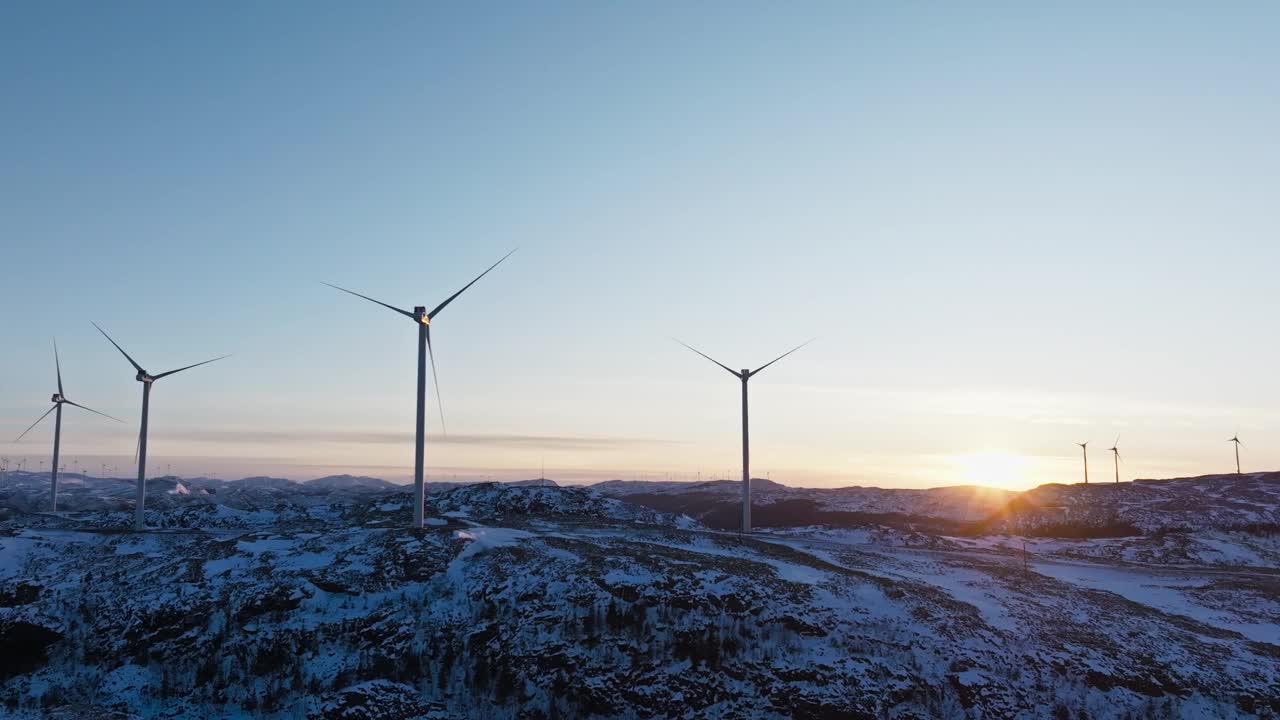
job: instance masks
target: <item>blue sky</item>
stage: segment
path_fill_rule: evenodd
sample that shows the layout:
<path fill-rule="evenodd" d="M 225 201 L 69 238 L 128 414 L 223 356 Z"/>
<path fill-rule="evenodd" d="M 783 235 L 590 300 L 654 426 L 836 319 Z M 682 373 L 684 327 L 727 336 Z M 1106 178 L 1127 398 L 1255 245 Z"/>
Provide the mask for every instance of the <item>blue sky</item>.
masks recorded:
<path fill-rule="evenodd" d="M 522 249 L 450 307 L 433 327 L 451 441 L 428 445 L 429 475 L 527 477 L 543 463 L 561 479 L 719 475 L 738 466 L 737 387 L 729 376 L 669 341 L 678 336 L 734 367 L 755 366 L 815 334 L 820 340 L 753 380 L 753 468 L 778 480 L 809 484 L 936 485 L 978 481 L 1019 487 L 1078 476 L 1077 440 L 1095 441 L 1094 476 L 1110 472 L 1102 451 L 1120 433 L 1128 476 L 1156 477 L 1227 470 L 1230 435 L 1239 427 L 1250 467 L 1280 465 L 1269 439 L 1280 427 L 1274 319 L 1280 148 L 1280 10 L 1268 3 L 1008 4 L 899 3 L 381 4 L 375 11 L 347 3 L 9 3 L 0 10 L 0 228 L 6 271 L 0 285 L 0 431 L 11 438 L 43 411 L 53 386 L 50 336 L 59 337 L 69 397 L 127 419 L 122 427 L 67 413 L 64 452 L 86 464 L 129 464 L 141 392 L 127 365 L 88 323 L 96 319 L 147 368 L 161 371 L 231 351 L 235 357 L 159 383 L 153 397 L 152 461 L 189 473 L 316 475 L 353 470 L 402 480 L 411 473 L 414 328 L 399 317 L 320 285 L 328 280 L 403 306 L 434 305 L 514 246 Z M 51 431 L 43 429 L 0 455 L 43 458 Z"/>

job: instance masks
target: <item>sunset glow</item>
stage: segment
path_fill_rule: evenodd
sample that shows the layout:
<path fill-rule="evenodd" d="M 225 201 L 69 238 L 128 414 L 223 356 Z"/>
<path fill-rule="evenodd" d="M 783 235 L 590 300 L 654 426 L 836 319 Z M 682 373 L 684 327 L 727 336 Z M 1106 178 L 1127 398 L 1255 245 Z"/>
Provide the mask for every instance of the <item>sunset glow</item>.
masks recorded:
<path fill-rule="evenodd" d="M 1024 489 L 1032 479 L 1032 463 L 1028 458 L 998 450 L 988 450 L 956 456 L 952 459 L 957 469 L 958 481 L 964 484 L 981 485 L 1005 489 Z"/>

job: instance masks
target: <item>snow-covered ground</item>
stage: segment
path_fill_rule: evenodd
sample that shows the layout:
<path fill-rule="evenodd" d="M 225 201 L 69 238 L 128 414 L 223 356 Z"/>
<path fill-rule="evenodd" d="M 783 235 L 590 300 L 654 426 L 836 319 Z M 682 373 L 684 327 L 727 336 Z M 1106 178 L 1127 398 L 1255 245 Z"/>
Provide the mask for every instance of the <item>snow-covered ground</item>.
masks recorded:
<path fill-rule="evenodd" d="M 790 527 L 741 536 L 581 488 L 481 485 L 452 488 L 429 495 L 425 531 L 401 529 L 410 514 L 407 493 L 340 482 L 301 501 L 241 493 L 234 506 L 200 501 L 197 491 L 148 515 L 152 533 L 128 533 L 128 509 L 15 515 L 0 523 L 0 705 L 0 713 L 36 718 L 48 707 L 75 717 L 315 717 L 933 717 L 1274 717 L 1280 714 L 1280 583 L 1273 535 L 1220 529 L 1083 540 L 1003 535 L 942 535 L 887 525 Z M 298 488 L 262 481 L 274 493 L 298 494 Z"/>
<path fill-rule="evenodd" d="M 1267 609 L 1258 607 L 1255 599 L 1242 594 L 1236 607 L 1211 607 L 1197 600 L 1198 596 L 1215 585 L 1218 580 L 1189 570 L 1173 574 L 1165 572 L 1154 573 L 1127 567 L 1120 568 L 1075 562 L 1050 561 L 1032 563 L 1033 571 L 1079 586 L 1113 593 L 1135 603 L 1167 613 L 1182 616 L 1210 626 L 1239 633 L 1249 639 L 1280 646 L 1280 598 L 1272 598 Z M 1256 617 L 1263 611 L 1272 618 L 1266 622 L 1243 622 L 1241 618 Z"/>

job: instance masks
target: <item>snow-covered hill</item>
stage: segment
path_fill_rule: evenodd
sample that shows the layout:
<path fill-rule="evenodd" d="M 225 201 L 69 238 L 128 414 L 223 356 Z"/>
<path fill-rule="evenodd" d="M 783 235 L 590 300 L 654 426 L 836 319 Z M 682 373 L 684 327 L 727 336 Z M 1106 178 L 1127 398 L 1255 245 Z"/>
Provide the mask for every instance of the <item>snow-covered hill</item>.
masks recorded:
<path fill-rule="evenodd" d="M 1017 493 L 976 486 L 956 486 L 927 489 L 890 489 L 870 487 L 814 488 L 792 487 L 757 478 L 752 480 L 753 520 L 758 527 L 781 527 L 823 524 L 852 525 L 882 522 L 895 518 L 901 521 L 929 522 L 938 530 L 953 529 L 982 520 L 1001 510 Z M 597 491 L 656 509 L 687 514 L 712 527 L 734 529 L 738 527 L 741 487 L 740 481 L 721 480 L 698 483 L 613 480 L 591 486 Z"/>
<path fill-rule="evenodd" d="M 696 525 L 690 520 L 604 496 L 588 488 L 518 483 L 482 483 L 461 486 L 426 496 L 428 505 L 441 515 L 456 517 L 478 517 L 504 521 L 510 518 L 553 517 L 561 522 L 596 521 L 607 518 L 611 520 L 690 527 Z"/>
<path fill-rule="evenodd" d="M 0 642 L 7 649 L 0 698 L 20 709 L 71 704 L 148 716 L 363 717 L 352 708 L 398 708 L 433 717 L 965 717 L 1054 717 L 1059 708 L 1100 717 L 1269 713 L 1280 675 L 1280 637 L 1222 608 L 1230 599 L 1257 604 L 1268 586 L 1211 585 L 1183 594 L 1184 580 L 1160 577 L 1162 607 L 1077 583 L 1059 566 L 1042 562 L 1025 575 L 1010 557 L 953 555 L 786 539 L 744 538 L 610 520 L 559 526 L 554 513 L 491 526 L 470 497 L 471 522 L 436 526 L 421 534 L 378 528 L 141 534 L 92 531 L 92 526 L 5 530 Z M 1274 596 L 1260 613 L 1277 613 Z"/>
<path fill-rule="evenodd" d="M 379 492 L 397 489 L 401 487 L 382 479 L 364 476 L 338 475 L 318 478 L 307 481 L 304 486 L 309 490 L 359 492 Z"/>
<path fill-rule="evenodd" d="M 1101 525 L 1109 523 L 1136 528 L 1140 531 L 1230 529 L 1257 526 L 1280 530 L 1280 473 L 1256 473 L 1241 475 L 1217 475 L 1165 480 L 1139 480 L 1132 482 L 1064 485 L 1056 484 L 1044 485 L 1020 494 L 1010 505 L 1006 514 L 1008 524 L 1041 526 L 1062 523 L 1081 525 Z"/>
<path fill-rule="evenodd" d="M 398 485 L 375 477 L 338 475 L 318 478 L 302 482 L 277 477 L 251 477 L 235 480 L 165 476 L 149 478 L 147 484 L 147 508 L 166 509 L 189 505 L 220 505 L 241 510 L 271 509 L 283 504 L 305 506 L 356 501 L 385 495 L 392 496 L 409 492 L 412 486 Z M 59 511 L 125 510 L 133 506 L 136 484 L 135 478 L 99 478 L 81 474 L 59 474 Z M 39 512 L 49 509 L 49 473 L 11 472 L 0 478 L 0 511 L 26 513 Z M 469 483 L 431 482 L 425 485 L 428 493 L 445 492 Z M 553 480 L 538 479 L 505 483 L 512 486 L 533 487 L 556 487 Z"/>
<path fill-rule="evenodd" d="M 130 533 L 128 508 L 29 514 L 19 508 L 0 524 L 0 716 L 122 717 L 413 718 L 843 718 L 1276 717 L 1280 715 L 1280 578 L 1275 568 L 1276 540 L 1263 530 L 1159 532 L 1119 539 L 1026 539 L 1003 535 L 949 536 L 880 525 L 792 528 L 742 537 L 584 488 L 487 484 L 455 486 L 428 495 L 428 529 L 408 532 L 409 489 L 312 494 L 302 485 L 263 480 L 184 485 L 189 492 L 147 514 L 154 532 Z M 239 508 L 220 500 L 262 490 L 291 498 L 271 505 Z M 1180 556 L 1158 552 L 1172 535 L 1191 539 Z M 913 513 L 931 498 L 904 505 Z"/>
<path fill-rule="evenodd" d="M 754 525 L 765 528 L 812 526 L 858 527 L 883 524 L 947 534 L 980 534 L 1009 531 L 1072 535 L 1134 535 L 1162 530 L 1227 530 L 1252 527 L 1280 527 L 1280 472 L 1127 482 L 1064 485 L 1048 484 L 1020 493 L 973 486 L 955 486 L 921 490 L 856 487 L 829 489 L 795 488 L 759 479 L 752 480 Z M 661 510 L 686 514 L 712 527 L 737 528 L 741 486 L 736 480 L 698 483 L 613 481 L 591 486 L 602 493 Z"/>

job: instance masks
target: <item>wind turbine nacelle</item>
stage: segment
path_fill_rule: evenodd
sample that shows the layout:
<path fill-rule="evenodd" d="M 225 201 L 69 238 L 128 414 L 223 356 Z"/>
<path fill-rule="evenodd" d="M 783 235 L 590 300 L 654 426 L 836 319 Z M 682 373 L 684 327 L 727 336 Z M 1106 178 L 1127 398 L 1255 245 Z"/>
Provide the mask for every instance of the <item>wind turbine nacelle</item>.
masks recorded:
<path fill-rule="evenodd" d="M 430 319 L 427 314 L 426 308 L 423 306 L 414 306 L 414 315 L 416 320 L 421 324 L 428 325 L 430 321 Z"/>
<path fill-rule="evenodd" d="M 154 378 L 145 372 L 139 371 L 136 376 L 136 380 L 143 383 L 149 383 L 153 382 Z"/>
<path fill-rule="evenodd" d="M 65 401 L 65 398 L 59 393 L 54 393 L 51 398 L 51 402 L 56 403 L 61 403 Z"/>

